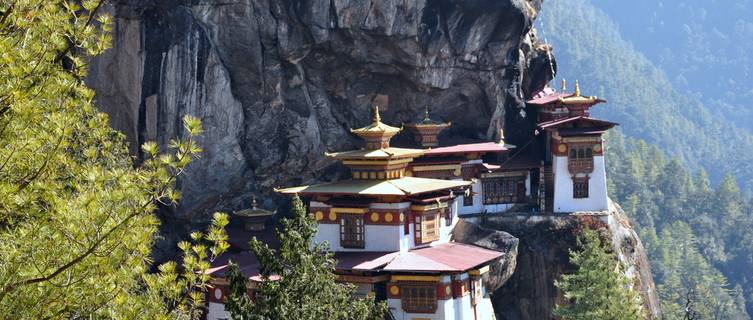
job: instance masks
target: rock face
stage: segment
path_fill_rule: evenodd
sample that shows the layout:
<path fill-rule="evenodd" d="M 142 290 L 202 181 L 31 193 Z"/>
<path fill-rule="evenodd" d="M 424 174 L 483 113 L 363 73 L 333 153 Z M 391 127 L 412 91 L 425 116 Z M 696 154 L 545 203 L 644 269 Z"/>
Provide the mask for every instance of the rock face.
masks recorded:
<path fill-rule="evenodd" d="M 485 228 L 462 218 L 454 228 L 452 234 L 452 240 L 458 242 L 475 245 L 489 249 L 504 252 L 504 256 L 497 262 L 491 265 L 490 271 L 483 275 L 484 286 L 491 292 L 495 291 L 504 285 L 510 278 L 515 271 L 517 260 L 519 240 L 506 232 Z"/>
<path fill-rule="evenodd" d="M 112 49 L 94 61 L 88 82 L 96 89 L 98 105 L 110 115 L 113 126 L 128 135 L 134 154 L 139 155 L 139 144 L 154 139 L 163 147 L 173 138 L 184 136 L 180 120 L 185 114 L 201 117 L 206 132 L 200 139 L 205 152 L 178 184 L 184 196 L 181 205 L 164 217 L 189 224 L 206 222 L 214 210 L 236 210 L 248 205 L 252 192 L 266 200 L 265 207 L 275 206 L 271 188 L 337 177 L 342 170 L 324 157 L 324 152 L 361 147 L 358 140 L 349 134 L 348 128 L 365 125 L 370 119 L 370 107 L 376 95 L 388 95 L 390 103 L 381 106 L 383 121 L 396 125 L 413 119 L 429 106 L 434 116 L 454 123 L 448 135 L 458 138 L 495 138 L 499 128 L 505 127 L 509 142 L 516 143 L 516 125 L 525 99 L 538 90 L 552 77 L 552 63 L 546 47 L 537 42 L 532 22 L 541 4 L 539 0 L 233 0 L 114 0 L 109 8 L 115 19 Z"/>
<path fill-rule="evenodd" d="M 577 234 L 584 228 L 596 229 L 611 240 L 611 244 L 619 259 L 627 266 L 626 275 L 634 279 L 635 289 L 640 292 L 644 307 L 650 319 L 658 319 L 660 315 L 660 307 L 653 278 L 644 247 L 634 230 L 631 228 L 618 205 L 613 205 L 610 214 L 592 215 L 531 216 L 527 215 L 486 218 L 479 223 L 485 229 L 504 231 L 519 239 L 515 271 L 504 284 L 492 294 L 492 299 L 498 319 L 519 320 L 550 319 L 555 304 L 565 302 L 553 283 L 563 274 L 575 272 L 575 268 L 569 262 L 569 250 L 577 248 L 576 243 Z"/>

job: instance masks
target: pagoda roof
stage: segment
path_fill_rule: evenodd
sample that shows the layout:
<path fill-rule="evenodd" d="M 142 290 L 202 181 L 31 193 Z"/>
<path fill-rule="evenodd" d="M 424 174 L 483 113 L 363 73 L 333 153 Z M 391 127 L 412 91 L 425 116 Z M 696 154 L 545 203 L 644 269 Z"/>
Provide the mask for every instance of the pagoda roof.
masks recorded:
<path fill-rule="evenodd" d="M 405 252 L 336 252 L 334 258 L 338 260 L 337 268 L 343 270 L 368 271 L 414 272 L 436 273 L 441 272 L 463 272 L 486 264 L 503 256 L 503 252 L 487 249 L 473 245 L 452 242 L 439 244 L 432 246 L 415 248 Z"/>
<path fill-rule="evenodd" d="M 373 196 L 382 195 L 390 195 L 405 196 L 461 187 L 471 185 L 471 181 L 447 180 L 412 177 L 403 177 L 403 178 L 388 180 L 362 180 L 352 179 L 314 185 L 288 188 L 275 190 L 278 192 L 286 194 L 302 194 L 306 195 L 327 194 L 352 195 L 369 195 Z"/>
<path fill-rule="evenodd" d="M 260 208 L 258 208 L 257 204 L 255 196 L 252 201 L 251 208 L 235 211 L 232 214 L 243 217 L 262 217 L 274 215 L 277 211 L 271 211 Z"/>
<path fill-rule="evenodd" d="M 372 123 L 364 127 L 356 129 L 351 129 L 351 132 L 360 136 L 363 136 L 377 134 L 388 134 L 392 135 L 396 134 L 402 130 L 401 128 L 393 127 L 385 124 L 381 122 L 381 118 L 379 112 L 378 106 L 374 106 L 374 117 Z"/>
<path fill-rule="evenodd" d="M 463 153 L 477 153 L 500 152 L 508 151 L 509 149 L 507 145 L 503 145 L 495 142 L 486 142 L 482 143 L 463 144 L 452 146 L 430 149 L 423 154 L 427 156 L 441 155 Z"/>
<path fill-rule="evenodd" d="M 413 123 L 405 124 L 406 127 L 423 128 L 422 127 L 426 128 L 427 127 L 444 128 L 448 127 L 452 124 L 450 123 L 445 123 L 437 121 L 434 120 L 429 117 L 429 112 L 428 107 L 425 112 L 424 117 L 423 119 L 415 123 Z"/>
<path fill-rule="evenodd" d="M 427 151 L 423 149 L 413 149 L 389 147 L 375 150 L 364 149 L 331 153 L 325 153 L 326 156 L 337 159 L 352 159 L 356 158 L 369 159 L 386 159 L 403 158 L 423 155 Z"/>
<path fill-rule="evenodd" d="M 540 123 L 539 122 L 538 126 L 543 129 L 547 129 L 560 127 L 564 125 L 574 123 L 585 124 L 591 127 L 605 127 L 606 130 L 619 124 L 613 122 L 592 118 L 584 116 L 574 116 L 572 117 L 562 118 Z"/>
<path fill-rule="evenodd" d="M 542 106 L 551 104 L 557 102 L 564 105 L 593 105 L 607 101 L 594 96 L 581 96 L 580 88 L 577 80 L 574 93 L 565 93 L 563 88 L 563 92 L 557 92 L 550 87 L 546 87 L 531 99 L 527 101 L 528 104 L 533 105 Z"/>

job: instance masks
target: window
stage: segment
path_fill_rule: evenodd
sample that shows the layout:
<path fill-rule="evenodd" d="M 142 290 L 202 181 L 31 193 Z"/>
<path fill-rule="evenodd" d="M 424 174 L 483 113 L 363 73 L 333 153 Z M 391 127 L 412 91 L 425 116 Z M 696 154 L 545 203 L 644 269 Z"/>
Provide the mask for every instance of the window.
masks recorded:
<path fill-rule="evenodd" d="M 593 147 L 590 145 L 571 145 L 568 160 L 568 168 L 571 173 L 589 173 L 593 171 Z"/>
<path fill-rule="evenodd" d="M 438 213 L 427 213 L 429 214 L 424 214 L 421 223 L 421 242 L 426 243 L 438 240 L 440 232 L 440 218 Z"/>
<path fill-rule="evenodd" d="M 437 308 L 437 303 L 436 284 L 432 282 L 428 283 L 416 284 L 400 284 L 402 294 L 401 297 L 401 305 L 404 310 L 409 313 L 434 313 Z"/>
<path fill-rule="evenodd" d="M 342 247 L 349 248 L 364 248 L 364 224 L 362 215 L 350 214 L 340 214 L 340 243 Z"/>
<path fill-rule="evenodd" d="M 494 204 L 517 203 L 521 203 L 525 202 L 525 177 L 521 176 L 514 176 L 512 177 L 504 177 L 486 178 L 482 180 L 483 204 Z"/>
<path fill-rule="evenodd" d="M 573 181 L 573 198 L 588 198 L 589 196 L 589 179 L 588 177 L 580 178 L 575 178 L 574 176 Z"/>
<path fill-rule="evenodd" d="M 467 189 L 469 190 L 466 190 L 463 196 L 463 205 L 466 206 L 473 206 L 473 193 L 471 189 Z"/>

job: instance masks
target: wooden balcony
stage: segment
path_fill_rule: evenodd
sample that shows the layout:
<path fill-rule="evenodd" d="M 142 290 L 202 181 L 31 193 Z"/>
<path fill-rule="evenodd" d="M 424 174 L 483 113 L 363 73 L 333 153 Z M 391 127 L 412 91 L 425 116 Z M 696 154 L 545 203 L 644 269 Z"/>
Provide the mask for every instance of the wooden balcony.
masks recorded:
<path fill-rule="evenodd" d="M 592 173 L 594 169 L 593 159 L 592 158 L 588 159 L 568 159 L 568 169 L 571 174 L 582 173 Z"/>

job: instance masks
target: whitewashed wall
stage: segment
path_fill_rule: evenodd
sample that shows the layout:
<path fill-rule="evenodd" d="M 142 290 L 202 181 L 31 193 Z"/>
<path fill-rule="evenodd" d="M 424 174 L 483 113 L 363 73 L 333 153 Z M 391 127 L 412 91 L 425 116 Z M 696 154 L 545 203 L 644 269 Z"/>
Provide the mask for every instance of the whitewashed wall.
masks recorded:
<path fill-rule="evenodd" d="M 554 201 L 553 206 L 555 212 L 608 211 L 608 202 L 606 176 L 604 156 L 593 156 L 594 170 L 590 175 L 589 184 L 589 197 L 580 199 L 573 198 L 573 184 L 571 176 L 568 170 L 568 158 L 565 156 L 555 156 L 553 160 L 554 178 Z"/>
<path fill-rule="evenodd" d="M 209 302 L 208 305 L 207 315 L 206 320 L 216 320 L 231 319 L 230 314 L 225 311 L 224 304 L 212 302 Z"/>

